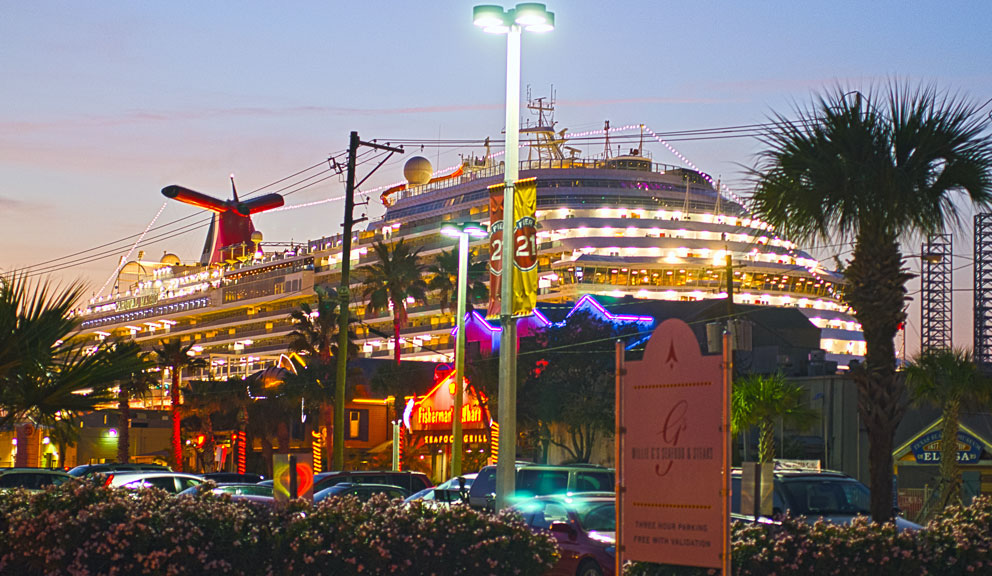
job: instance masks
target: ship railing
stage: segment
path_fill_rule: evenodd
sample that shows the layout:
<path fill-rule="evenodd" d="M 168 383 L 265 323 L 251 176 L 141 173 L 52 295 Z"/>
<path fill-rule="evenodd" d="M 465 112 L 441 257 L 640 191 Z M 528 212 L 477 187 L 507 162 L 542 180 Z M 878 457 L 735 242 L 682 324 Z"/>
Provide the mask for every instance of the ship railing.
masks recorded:
<path fill-rule="evenodd" d="M 476 180 L 498 176 L 504 173 L 504 164 L 500 163 L 490 167 L 465 173 L 457 178 L 445 179 L 399 191 L 394 196 L 394 203 L 401 200 L 419 196 L 432 192 L 449 188 Z M 562 159 L 553 159 L 523 160 L 519 162 L 519 170 L 524 171 L 550 169 L 606 169 L 610 168 L 606 159 L 590 159 L 564 158 Z M 650 171 L 662 174 L 678 170 L 686 170 L 686 168 L 678 166 L 652 162 Z"/>

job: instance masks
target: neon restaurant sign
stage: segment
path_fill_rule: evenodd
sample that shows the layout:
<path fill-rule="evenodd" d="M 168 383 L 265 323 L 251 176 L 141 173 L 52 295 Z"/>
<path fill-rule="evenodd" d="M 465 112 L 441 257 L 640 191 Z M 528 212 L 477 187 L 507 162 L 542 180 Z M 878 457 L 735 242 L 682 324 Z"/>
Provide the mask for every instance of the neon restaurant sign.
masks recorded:
<path fill-rule="evenodd" d="M 415 417 L 416 421 L 421 425 L 442 424 L 452 424 L 454 409 L 437 410 L 427 405 L 421 404 L 417 409 Z M 476 405 L 466 405 L 462 407 L 462 423 L 482 423 L 482 410 L 480 406 Z"/>
<path fill-rule="evenodd" d="M 409 402 L 404 414 L 404 423 L 411 432 L 450 433 L 453 426 L 455 385 L 453 373 L 441 379 L 426 395 Z M 463 391 L 464 402 L 461 414 L 463 429 L 472 430 L 485 429 L 488 419 L 487 412 L 480 400 L 477 393 L 465 380 Z"/>

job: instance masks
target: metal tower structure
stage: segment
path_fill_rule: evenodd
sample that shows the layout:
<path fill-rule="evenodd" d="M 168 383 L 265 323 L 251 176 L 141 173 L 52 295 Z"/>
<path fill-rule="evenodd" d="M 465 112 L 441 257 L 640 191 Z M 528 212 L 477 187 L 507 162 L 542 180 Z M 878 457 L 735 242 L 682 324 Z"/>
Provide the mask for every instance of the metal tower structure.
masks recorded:
<path fill-rule="evenodd" d="M 952 345 L 952 236 L 948 234 L 936 234 L 931 236 L 922 244 L 921 305 L 921 350 L 949 349 Z"/>
<path fill-rule="evenodd" d="M 992 213 L 975 214 L 974 226 L 974 357 L 979 366 L 987 369 L 992 367 Z"/>

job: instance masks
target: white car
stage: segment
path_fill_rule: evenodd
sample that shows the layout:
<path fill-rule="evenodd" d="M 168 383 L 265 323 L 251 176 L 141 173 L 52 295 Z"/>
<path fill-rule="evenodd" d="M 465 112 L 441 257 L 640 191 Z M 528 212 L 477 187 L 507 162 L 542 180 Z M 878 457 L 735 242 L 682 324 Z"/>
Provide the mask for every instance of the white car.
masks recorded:
<path fill-rule="evenodd" d="M 409 503 L 416 501 L 422 501 L 425 505 L 434 506 L 456 504 L 462 502 L 459 485 L 458 477 L 450 479 L 435 487 L 424 489 L 410 496 L 403 501 Z M 477 476 L 477 472 L 460 476 L 464 481 L 464 488 L 466 497 L 469 489 Z"/>
<path fill-rule="evenodd" d="M 145 488 L 158 488 L 172 494 L 177 494 L 191 487 L 197 486 L 205 481 L 202 477 L 196 475 L 177 472 L 164 471 L 160 472 L 133 472 L 108 474 L 104 482 L 105 486 L 134 489 Z"/>

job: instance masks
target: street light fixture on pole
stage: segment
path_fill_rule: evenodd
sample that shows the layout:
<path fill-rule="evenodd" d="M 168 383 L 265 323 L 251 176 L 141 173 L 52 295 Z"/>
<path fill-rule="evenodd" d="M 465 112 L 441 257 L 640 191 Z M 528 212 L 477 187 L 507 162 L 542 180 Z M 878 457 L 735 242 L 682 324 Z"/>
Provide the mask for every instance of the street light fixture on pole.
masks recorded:
<path fill-rule="evenodd" d="M 505 108 L 505 181 L 503 199 L 503 219 L 501 261 L 501 300 L 500 315 L 501 335 L 499 361 L 499 393 L 498 416 L 500 441 L 496 475 L 496 509 L 500 510 L 507 505 L 507 496 L 513 493 L 515 488 L 516 432 L 516 326 L 512 314 L 512 287 L 514 211 L 515 182 L 518 178 L 519 114 L 520 86 L 520 41 L 522 31 L 545 32 L 554 30 L 554 15 L 541 3 L 521 3 L 506 11 L 499 5 L 478 5 L 473 8 L 474 24 L 486 32 L 507 35 L 506 101 Z"/>
<path fill-rule="evenodd" d="M 465 321 L 467 292 L 468 262 L 470 237 L 483 238 L 488 235 L 486 228 L 480 224 L 470 222 L 458 224 L 448 223 L 441 226 L 441 234 L 458 238 L 458 272 L 456 297 L 457 305 L 455 356 L 455 395 L 453 408 L 451 477 L 461 476 L 463 448 L 462 417 L 464 378 Z"/>

